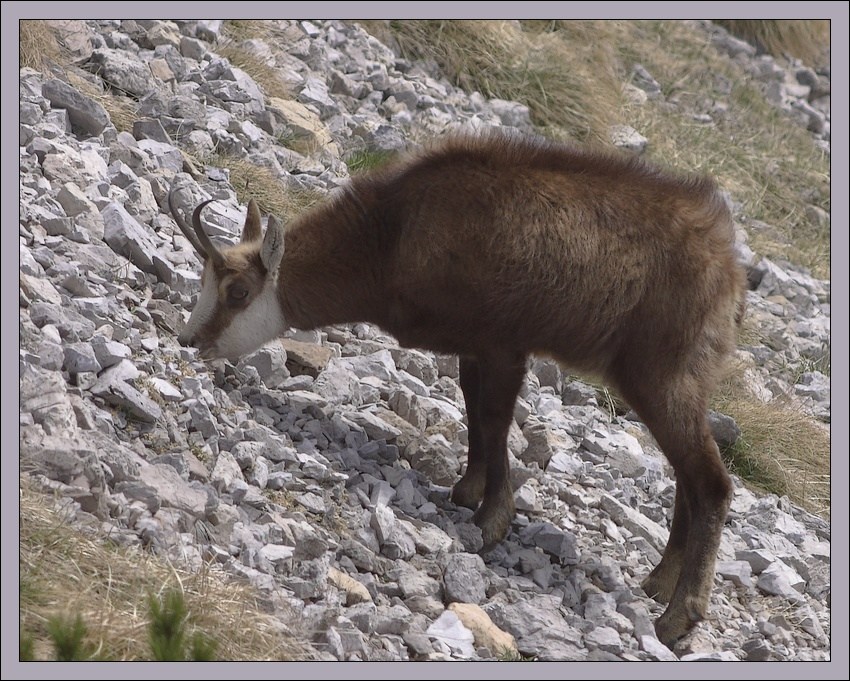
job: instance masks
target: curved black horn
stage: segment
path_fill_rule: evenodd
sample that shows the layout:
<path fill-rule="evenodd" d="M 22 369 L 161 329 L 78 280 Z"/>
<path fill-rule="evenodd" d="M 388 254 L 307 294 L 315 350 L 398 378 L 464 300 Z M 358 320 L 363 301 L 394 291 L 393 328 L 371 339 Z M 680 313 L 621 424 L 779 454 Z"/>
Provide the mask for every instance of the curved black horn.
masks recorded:
<path fill-rule="evenodd" d="M 204 230 L 200 220 L 200 215 L 204 207 L 216 199 L 210 199 L 201 203 L 195 208 L 192 218 L 192 224 L 200 244 L 209 257 L 213 260 L 214 264 L 218 265 L 223 263 L 223 258 L 219 251 L 210 239 Z"/>
<path fill-rule="evenodd" d="M 168 199 L 168 203 L 170 211 L 178 226 L 185 237 L 203 260 L 207 258 L 207 253 L 199 241 L 196 235 L 190 226 L 186 223 L 174 204 L 173 197 L 177 190 L 173 189 L 169 192 Z"/>

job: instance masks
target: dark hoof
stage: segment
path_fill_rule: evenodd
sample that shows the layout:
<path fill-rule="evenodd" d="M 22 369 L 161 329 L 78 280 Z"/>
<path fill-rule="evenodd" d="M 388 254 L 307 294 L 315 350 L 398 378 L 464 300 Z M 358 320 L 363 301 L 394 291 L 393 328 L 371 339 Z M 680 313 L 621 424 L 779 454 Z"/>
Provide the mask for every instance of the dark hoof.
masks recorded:
<path fill-rule="evenodd" d="M 474 510 L 478 507 L 483 498 L 484 494 L 485 481 L 483 479 L 479 480 L 470 476 L 468 472 L 457 483 L 454 487 L 451 494 L 451 500 L 455 505 L 465 507 Z"/>
<path fill-rule="evenodd" d="M 473 522 L 481 529 L 483 542 L 482 552 L 490 551 L 506 537 L 509 531 L 511 522 L 514 516 L 514 512 L 513 508 L 509 509 L 497 508 L 492 511 L 493 507 L 483 503 L 473 517 Z"/>

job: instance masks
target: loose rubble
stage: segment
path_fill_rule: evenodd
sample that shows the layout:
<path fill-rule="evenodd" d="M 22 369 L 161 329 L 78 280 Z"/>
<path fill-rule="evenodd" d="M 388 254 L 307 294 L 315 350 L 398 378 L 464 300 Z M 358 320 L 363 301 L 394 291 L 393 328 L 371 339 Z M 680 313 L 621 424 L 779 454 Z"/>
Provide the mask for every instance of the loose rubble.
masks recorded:
<path fill-rule="evenodd" d="M 506 540 L 486 555 L 470 510 L 453 506 L 448 495 L 464 467 L 467 436 L 456 359 L 405 348 L 366 323 L 290 334 L 236 363 L 205 363 L 175 340 L 199 289 L 199 264 L 166 208 L 167 191 L 176 180 L 189 188 L 182 211 L 200 197 L 217 196 L 209 214 L 215 238 L 234 240 L 242 213 L 225 173 L 211 167 L 197 174 L 183 154 L 215 149 L 271 167 L 289 186 L 329 192 L 346 181 L 348 153 L 365 149 L 389 150 L 451 130 L 502 125 L 532 131 L 527 107 L 464 92 L 398 55 L 355 24 L 332 21 L 277 21 L 275 42 L 254 38 L 243 45 L 277 68 L 294 94 L 291 101 L 267 96 L 248 74 L 217 54 L 223 24 L 217 21 L 76 21 L 69 44 L 92 82 L 135 96 L 139 109 L 131 132 L 117 130 L 103 106 L 70 82 L 26 68 L 20 70 L 20 451 L 22 471 L 46 489 L 74 501 L 77 517 L 94 515 L 117 543 L 138 545 L 194 567 L 211 561 L 264 593 L 270 610 L 297 614 L 319 658 L 342 660 L 825 660 L 830 656 L 830 524 L 781 498 L 751 494 L 739 482 L 719 553 L 709 618 L 673 652 L 656 640 L 652 623 L 664 607 L 645 596 L 639 584 L 657 562 L 667 540 L 675 490 L 669 467 L 643 424 L 600 407 L 596 391 L 546 361 L 535 361 L 523 387 L 509 441 L 518 515 Z M 813 370 L 777 376 L 776 363 L 798 368 L 823 356 L 830 338 L 830 285 L 791 265 L 756 256 L 746 245 L 743 230 L 739 253 L 750 269 L 749 310 L 765 342 L 738 349 L 748 379 L 765 400 L 787 393 L 818 420 L 830 423 L 830 378 Z M 829 148 L 829 75 L 801 68 L 791 72 L 709 24 L 711 40 L 767 85 L 770 96 Z M 633 84 L 649 98 L 664 96 L 651 74 L 637 64 Z M 623 125 L 611 135 L 638 152 L 647 140 Z M 734 441 L 736 426 L 717 414 L 712 427 Z"/>

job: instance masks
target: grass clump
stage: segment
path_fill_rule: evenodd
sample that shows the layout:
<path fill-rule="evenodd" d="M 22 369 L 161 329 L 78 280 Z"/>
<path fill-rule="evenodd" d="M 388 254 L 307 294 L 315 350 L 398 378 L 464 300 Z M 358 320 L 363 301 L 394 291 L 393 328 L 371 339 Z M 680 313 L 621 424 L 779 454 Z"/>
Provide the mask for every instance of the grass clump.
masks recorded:
<path fill-rule="evenodd" d="M 345 160 L 350 173 L 353 174 L 364 172 L 383 165 L 390 161 L 396 156 L 396 152 L 384 150 L 366 149 L 361 149 L 353 152 L 348 155 Z"/>
<path fill-rule="evenodd" d="M 740 428 L 742 435 L 734 445 L 722 453 L 731 470 L 754 488 L 779 495 L 786 495 L 794 502 L 811 512 L 828 518 L 830 514 L 830 434 L 828 426 L 811 418 L 789 400 L 780 397 L 766 403 L 752 396 L 741 378 L 731 378 L 725 382 L 711 407 L 732 417 Z"/>
<path fill-rule="evenodd" d="M 829 20 L 752 20 L 731 19 L 714 21 L 728 30 L 732 34 L 756 46 L 759 51 L 778 57 L 788 56 L 797 58 L 814 67 L 829 64 L 829 51 L 830 33 Z"/>
<path fill-rule="evenodd" d="M 228 169 L 230 176 L 230 183 L 236 191 L 239 202 L 246 205 L 252 197 L 257 202 L 262 214 L 273 214 L 285 222 L 289 221 L 323 199 L 325 195 L 317 190 L 301 189 L 292 189 L 285 186 L 272 169 L 254 163 L 246 159 L 226 154 L 216 154 L 204 160 L 207 165 Z"/>
<path fill-rule="evenodd" d="M 742 207 L 741 212 L 755 224 L 762 222 L 774 228 L 767 230 L 750 229 L 751 248 L 769 257 L 785 259 L 808 267 L 817 277 L 829 278 L 830 226 L 817 223 L 806 210 L 809 204 L 830 212 L 830 155 L 815 144 L 810 133 L 767 100 L 759 85 L 743 72 L 739 65 L 713 48 L 707 35 L 688 23 L 673 21 L 606 21 L 605 32 L 597 37 L 617 46 L 617 61 L 627 74 L 635 63 L 643 65 L 662 86 L 663 98 L 640 105 L 625 103 L 620 113 L 622 121 L 637 129 L 650 140 L 646 157 L 679 170 L 712 174 Z M 693 113 L 708 113 L 712 119 L 708 124 L 694 120 Z"/>
<path fill-rule="evenodd" d="M 478 91 L 488 97 L 519 101 L 529 107 L 533 123 L 552 136 L 598 141 L 606 139 L 608 129 L 620 105 L 621 87 L 614 66 L 610 44 L 595 40 L 599 22 L 566 22 L 562 33 L 553 32 L 547 22 L 488 21 L 472 20 L 424 20 L 420 21 L 361 22 L 366 29 L 380 35 L 388 33 L 404 57 L 434 61 L 454 84 L 468 91 Z"/>
<path fill-rule="evenodd" d="M 176 622 L 183 621 L 183 659 L 207 659 L 214 654 L 221 660 L 283 660 L 312 659 L 313 651 L 278 618 L 267 613 L 263 605 L 264 598 L 247 585 L 233 581 L 213 565 L 191 572 L 138 548 L 113 546 L 97 524 L 82 530 L 69 526 L 61 510 L 56 508 L 50 498 L 34 490 L 26 478 L 21 479 L 20 515 L 20 595 L 21 659 L 55 659 L 55 648 L 49 623 L 57 617 L 73 630 L 76 622 L 66 614 L 78 614 L 86 629 L 80 640 L 86 653 L 93 653 L 98 659 L 121 660 L 144 660 L 157 659 L 151 644 L 151 609 L 155 606 L 166 623 L 156 625 L 158 632 L 177 631 Z M 176 655 L 173 643 L 166 643 L 160 655 Z M 145 595 L 164 594 L 156 607 Z M 181 612 L 192 614 L 181 619 Z M 158 639 L 170 640 L 166 634 Z"/>
<path fill-rule="evenodd" d="M 293 99 L 293 94 L 285 82 L 281 79 L 279 70 L 273 65 L 268 63 L 241 43 L 227 41 L 217 49 L 218 54 L 227 59 L 230 63 L 246 72 L 262 89 L 266 97 L 277 97 L 283 99 Z"/>
<path fill-rule="evenodd" d="M 41 72 L 49 62 L 57 62 L 61 54 L 60 46 L 53 30 L 44 20 L 20 20 L 19 25 L 19 68 L 28 67 Z"/>

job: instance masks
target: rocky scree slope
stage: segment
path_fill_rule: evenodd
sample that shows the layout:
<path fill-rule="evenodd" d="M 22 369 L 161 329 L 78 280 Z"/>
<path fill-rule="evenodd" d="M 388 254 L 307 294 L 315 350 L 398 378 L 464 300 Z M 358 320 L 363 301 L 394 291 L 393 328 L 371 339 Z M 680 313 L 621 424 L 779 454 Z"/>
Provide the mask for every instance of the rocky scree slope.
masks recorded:
<path fill-rule="evenodd" d="M 268 168 L 289 189 L 328 192 L 346 181 L 352 151 L 390 149 L 450 130 L 503 126 L 532 131 L 527 107 L 462 91 L 392 52 L 356 25 L 337 22 L 275 21 L 275 40 L 250 39 L 240 46 L 274 67 L 295 95 L 290 99 L 267 97 L 252 77 L 217 54 L 223 24 L 213 21 L 87 21 L 54 25 L 75 57 L 74 80 L 61 73 L 20 70 L 20 455 L 23 474 L 61 498 L 79 523 L 95 521 L 112 542 L 157 552 L 194 569 L 207 562 L 254 584 L 283 622 L 299 621 L 318 658 L 340 660 L 535 659 L 544 660 L 821 660 L 830 657 L 830 525 L 781 497 L 752 494 L 739 481 L 720 550 L 709 618 L 672 652 L 657 641 L 651 623 L 663 609 L 638 587 L 666 545 L 675 489 L 670 469 L 641 422 L 609 412 L 594 388 L 573 379 L 550 361 L 534 360 L 518 401 L 509 441 L 518 516 L 506 541 L 485 556 L 469 510 L 454 507 L 448 492 L 461 473 L 467 436 L 457 359 L 405 348 L 366 323 L 290 334 L 236 363 L 198 361 L 195 349 L 178 347 L 176 336 L 199 289 L 199 263 L 168 212 L 166 198 L 173 183 L 182 183 L 181 209 L 213 196 L 207 215 L 212 238 L 235 240 L 244 218 L 226 169 L 197 162 L 218 152 Z M 779 356 L 786 366 L 802 366 L 829 343 L 829 283 L 749 251 L 743 231 L 739 251 L 751 270 L 750 312 L 775 343 L 740 348 L 750 384 L 766 398 L 786 393 L 827 424 L 830 411 L 829 377 L 810 371 L 791 384 L 771 370 Z M 828 116 L 812 98 L 827 76 L 787 71 L 720 32 L 718 41 L 756 73 L 769 72 L 770 85 L 820 140 L 828 140 Z M 137 99 L 135 119 L 122 131 L 80 81 Z M 734 440 L 734 423 L 715 416 L 718 437 Z M 637 83 L 651 93 L 654 80 L 648 75 Z"/>

